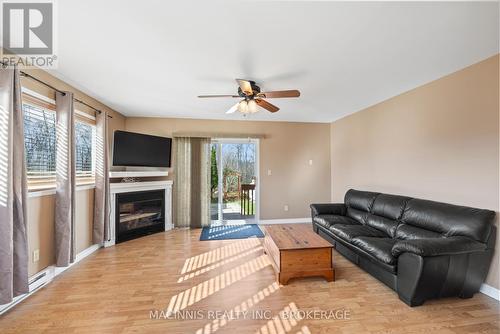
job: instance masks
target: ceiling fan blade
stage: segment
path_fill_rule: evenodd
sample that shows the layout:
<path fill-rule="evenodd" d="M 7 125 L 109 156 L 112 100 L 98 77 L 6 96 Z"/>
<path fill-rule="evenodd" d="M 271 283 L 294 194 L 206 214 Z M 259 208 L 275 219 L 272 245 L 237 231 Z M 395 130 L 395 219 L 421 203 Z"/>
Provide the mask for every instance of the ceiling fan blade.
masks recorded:
<path fill-rule="evenodd" d="M 240 98 L 240 96 L 236 95 L 198 95 L 198 98 L 221 98 L 225 97 Z"/>
<path fill-rule="evenodd" d="M 231 107 L 227 112 L 226 110 L 226 114 L 231 114 L 237 111 L 238 110 L 238 106 L 240 102 L 237 103 Z"/>
<path fill-rule="evenodd" d="M 260 99 L 255 99 L 255 102 L 261 107 L 273 113 L 278 111 L 279 109 L 278 107 L 264 100 Z"/>
<path fill-rule="evenodd" d="M 245 93 L 247 95 L 253 95 L 253 92 L 250 81 L 242 79 L 236 79 L 236 81 L 241 89 L 241 91 Z"/>
<path fill-rule="evenodd" d="M 283 91 L 278 91 L 262 92 L 258 94 L 259 97 L 268 98 L 288 98 L 299 97 L 300 95 L 300 91 L 298 90 L 281 90 Z"/>

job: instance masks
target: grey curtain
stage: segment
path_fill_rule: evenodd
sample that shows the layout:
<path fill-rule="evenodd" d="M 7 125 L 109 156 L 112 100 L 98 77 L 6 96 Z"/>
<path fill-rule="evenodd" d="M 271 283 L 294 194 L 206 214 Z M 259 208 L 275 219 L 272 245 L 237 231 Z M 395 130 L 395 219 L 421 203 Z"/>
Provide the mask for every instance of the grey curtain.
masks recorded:
<path fill-rule="evenodd" d="M 76 253 L 75 244 L 75 224 L 74 220 L 75 204 L 75 190 L 76 186 L 75 177 L 75 152 L 74 117 L 73 94 L 70 92 L 61 93 L 57 92 L 56 95 L 56 198 L 55 211 L 55 236 L 56 266 L 62 267 L 67 266 L 75 260 Z"/>
<path fill-rule="evenodd" d="M 109 239 L 109 216 L 110 212 L 109 181 L 108 165 L 109 161 L 107 140 L 108 136 L 108 114 L 104 111 L 96 116 L 96 157 L 95 178 L 94 211 L 93 238 L 93 243 L 100 244 Z"/>
<path fill-rule="evenodd" d="M 27 187 L 24 145 L 24 119 L 21 101 L 21 91 L 19 73 L 18 69 L 6 69 L 0 68 L 0 75 L 0 304 L 10 303 L 14 297 L 28 292 L 28 259 L 29 261 L 27 238 Z"/>
<path fill-rule="evenodd" d="M 178 227 L 187 227 L 196 228 L 210 225 L 210 138 L 179 137 L 174 139 L 175 151 L 174 170 L 175 174 L 174 193 L 174 225 Z"/>

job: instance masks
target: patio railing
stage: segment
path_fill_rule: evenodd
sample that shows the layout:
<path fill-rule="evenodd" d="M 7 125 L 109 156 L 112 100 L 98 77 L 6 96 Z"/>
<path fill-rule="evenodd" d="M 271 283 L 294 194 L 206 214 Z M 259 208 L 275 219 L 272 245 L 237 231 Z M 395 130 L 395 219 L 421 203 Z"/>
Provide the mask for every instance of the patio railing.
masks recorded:
<path fill-rule="evenodd" d="M 255 184 L 241 184 L 240 197 L 240 211 L 241 215 L 254 215 L 254 210 L 255 188 Z"/>

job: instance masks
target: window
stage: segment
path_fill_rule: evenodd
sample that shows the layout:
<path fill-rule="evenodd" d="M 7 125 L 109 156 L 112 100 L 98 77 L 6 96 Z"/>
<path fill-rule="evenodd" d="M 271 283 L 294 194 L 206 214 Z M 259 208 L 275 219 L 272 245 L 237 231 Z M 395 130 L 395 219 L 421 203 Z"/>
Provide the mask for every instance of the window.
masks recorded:
<path fill-rule="evenodd" d="M 30 186 L 43 185 L 49 186 L 55 182 L 56 160 L 56 118 L 55 111 L 45 107 L 32 103 L 23 103 L 25 134 L 25 150 L 28 181 Z M 76 173 L 77 181 L 83 182 L 85 181 L 92 182 L 94 175 L 94 164 L 95 126 L 85 122 L 77 120 L 75 123 L 75 151 Z"/>
<path fill-rule="evenodd" d="M 54 111 L 24 103 L 23 105 L 24 115 L 25 149 L 27 174 L 29 181 L 34 182 L 38 181 L 45 182 L 55 179 L 56 147 L 56 116 Z"/>

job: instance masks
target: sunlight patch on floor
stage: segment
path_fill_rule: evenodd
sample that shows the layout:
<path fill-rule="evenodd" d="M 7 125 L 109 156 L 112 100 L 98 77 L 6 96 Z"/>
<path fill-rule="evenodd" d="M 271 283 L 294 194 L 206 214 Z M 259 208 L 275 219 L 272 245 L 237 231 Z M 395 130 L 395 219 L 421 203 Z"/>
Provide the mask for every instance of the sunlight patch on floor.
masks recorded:
<path fill-rule="evenodd" d="M 257 246 L 261 246 L 261 242 L 256 238 L 250 238 L 248 239 L 244 239 L 216 249 L 186 259 L 183 267 L 180 274 L 183 274 L 197 270 L 203 267 L 220 261 L 223 259 L 230 257 L 248 250 Z"/>
<path fill-rule="evenodd" d="M 267 256 L 263 255 L 246 262 L 215 277 L 205 281 L 193 287 L 183 291 L 172 297 L 167 308 L 167 312 L 177 312 L 201 300 L 206 298 L 227 287 L 262 269 L 271 264 Z"/>
<path fill-rule="evenodd" d="M 310 330 L 309 329 L 307 326 L 303 326 L 296 334 L 311 334 Z"/>
<path fill-rule="evenodd" d="M 252 296 L 238 305 L 230 309 L 229 313 L 238 313 L 246 311 L 259 303 L 274 292 L 278 291 L 280 287 L 276 281 L 265 288 L 260 290 Z M 204 327 L 197 330 L 195 334 L 210 334 L 214 333 L 218 330 L 226 325 L 234 319 L 216 319 L 209 323 L 204 326 Z"/>
<path fill-rule="evenodd" d="M 285 315 L 293 314 L 297 314 L 298 309 L 294 302 L 291 302 L 276 316 L 270 320 L 255 333 L 258 334 L 284 334 L 292 331 L 293 327 L 297 326 L 298 324 L 297 320 L 301 320 L 294 317 L 286 316 Z M 297 333 L 304 333 L 303 330 L 305 326 Z"/>
<path fill-rule="evenodd" d="M 223 260 L 219 262 L 208 266 L 180 277 L 177 282 L 180 283 L 187 280 L 192 278 L 203 274 L 225 265 L 232 262 L 236 261 L 242 258 L 255 253 L 258 252 L 263 251 L 263 246 L 259 246 L 257 247 L 249 250 L 229 258 Z"/>

